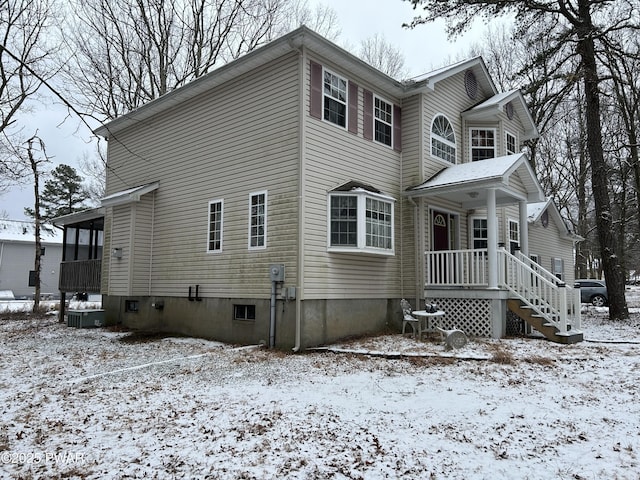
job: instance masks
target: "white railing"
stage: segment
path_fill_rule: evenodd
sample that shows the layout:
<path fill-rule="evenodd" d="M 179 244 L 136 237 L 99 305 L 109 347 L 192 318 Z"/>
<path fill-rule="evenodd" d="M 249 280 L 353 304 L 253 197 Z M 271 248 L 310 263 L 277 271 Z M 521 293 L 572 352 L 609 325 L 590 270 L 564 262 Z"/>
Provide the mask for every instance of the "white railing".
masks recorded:
<path fill-rule="evenodd" d="M 547 321 L 555 326 L 560 334 L 567 333 L 570 325 L 572 329 L 577 330 L 581 328 L 579 292 L 562 282 L 551 273 L 521 254 L 513 255 L 503 248 L 499 248 L 497 261 L 499 286 L 510 291 L 512 295 L 533 309 Z M 488 261 L 486 248 L 476 250 L 457 250 L 425 252 L 426 276 L 427 287 L 488 287 Z"/>
<path fill-rule="evenodd" d="M 435 251 L 425 252 L 426 268 L 426 284 L 433 286 L 442 286 L 479 287 L 488 285 L 488 270 L 487 249 L 479 249 L 477 250 L 455 250 Z"/>

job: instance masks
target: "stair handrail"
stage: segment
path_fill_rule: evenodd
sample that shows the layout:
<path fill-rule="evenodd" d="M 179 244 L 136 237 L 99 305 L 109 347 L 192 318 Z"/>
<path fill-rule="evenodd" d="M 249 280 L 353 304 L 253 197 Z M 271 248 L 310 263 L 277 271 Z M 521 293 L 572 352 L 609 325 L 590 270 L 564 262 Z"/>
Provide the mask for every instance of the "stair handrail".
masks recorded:
<path fill-rule="evenodd" d="M 500 247 L 498 253 L 503 259 L 500 283 L 526 305 L 533 309 L 549 323 L 555 326 L 560 334 L 567 334 L 570 322 L 572 327 L 580 330 L 580 315 L 579 304 L 575 300 L 576 296 L 572 288 L 553 274 L 520 253 L 514 255 Z M 567 301 L 573 297 L 574 301 Z"/>

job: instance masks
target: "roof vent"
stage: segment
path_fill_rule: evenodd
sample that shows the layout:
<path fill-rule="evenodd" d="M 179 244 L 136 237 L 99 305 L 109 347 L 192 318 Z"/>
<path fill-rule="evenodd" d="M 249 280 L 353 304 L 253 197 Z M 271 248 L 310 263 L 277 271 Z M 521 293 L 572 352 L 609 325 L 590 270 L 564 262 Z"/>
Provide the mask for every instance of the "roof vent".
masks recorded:
<path fill-rule="evenodd" d="M 477 94 L 478 90 L 478 86 L 476 77 L 472 70 L 466 70 L 464 79 L 465 89 L 468 96 L 472 100 L 476 99 Z"/>

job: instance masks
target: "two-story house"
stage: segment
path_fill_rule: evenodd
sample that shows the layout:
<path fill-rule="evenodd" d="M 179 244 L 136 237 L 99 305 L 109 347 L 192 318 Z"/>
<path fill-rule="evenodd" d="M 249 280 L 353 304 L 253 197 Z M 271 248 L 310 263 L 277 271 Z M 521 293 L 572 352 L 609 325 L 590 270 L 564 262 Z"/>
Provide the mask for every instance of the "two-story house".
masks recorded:
<path fill-rule="evenodd" d="M 504 336 L 507 309 L 518 310 L 526 320 L 532 307 L 557 341 L 577 341 L 576 319 L 567 317 L 574 299 L 553 274 L 551 266 L 529 261 L 528 204 L 546 200 L 521 145 L 538 134 L 520 91 L 498 93 L 481 58 L 475 58 L 402 83 L 392 79 L 304 26 L 234 61 L 95 130 L 108 141 L 107 195 L 101 203 L 105 210 L 101 289 L 107 321 L 122 322 L 130 327 L 176 332 L 242 343 L 262 342 L 297 349 L 399 326 L 400 298 L 410 298 L 415 306 L 434 299 L 447 312 L 442 324 L 458 327 L 473 335 L 496 337 Z M 563 222 L 543 237 L 556 250 L 531 252 L 546 261 L 561 258 L 563 280 L 571 283 L 572 243 L 558 243 L 567 232 Z"/>

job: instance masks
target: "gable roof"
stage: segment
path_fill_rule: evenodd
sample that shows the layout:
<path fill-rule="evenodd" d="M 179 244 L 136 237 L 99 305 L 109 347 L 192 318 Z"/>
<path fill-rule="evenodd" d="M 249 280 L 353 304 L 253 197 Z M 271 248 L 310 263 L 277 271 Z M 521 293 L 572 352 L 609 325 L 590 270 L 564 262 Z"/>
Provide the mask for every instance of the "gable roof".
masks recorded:
<path fill-rule="evenodd" d="M 434 90 L 437 83 L 467 70 L 472 70 L 478 80 L 483 90 L 490 92 L 495 95 L 498 91 L 489 73 L 485 63 L 482 57 L 479 56 L 452 64 L 412 78 L 406 83 L 414 89 L 426 88 L 430 90 Z"/>
<path fill-rule="evenodd" d="M 328 60 L 334 65 L 360 78 L 366 78 L 367 82 L 381 92 L 399 99 L 411 96 L 424 91 L 432 91 L 437 83 L 466 70 L 471 69 L 475 74 L 482 89 L 497 95 L 497 90 L 482 58 L 476 57 L 444 67 L 403 82 L 394 79 L 323 37 L 305 26 L 301 26 L 285 35 L 234 60 L 190 82 L 147 103 L 128 113 L 106 123 L 94 130 L 94 133 L 107 138 L 123 129 L 141 122 L 227 82 L 266 64 L 288 53 L 303 53 L 309 51 Z"/>
<path fill-rule="evenodd" d="M 529 224 L 535 224 L 540 221 L 545 211 L 549 214 L 559 229 L 563 237 L 576 242 L 585 240 L 585 239 L 571 230 L 568 225 L 562 217 L 559 210 L 552 197 L 548 197 L 542 202 L 531 203 L 527 205 L 527 220 Z"/>
<path fill-rule="evenodd" d="M 530 202 L 537 202 L 544 199 L 543 191 L 529 163 L 527 156 L 523 153 L 511 155 L 474 162 L 452 165 L 443 169 L 424 183 L 410 188 L 404 193 L 408 196 L 431 196 L 442 195 L 451 200 L 458 202 L 466 208 L 477 208 L 486 205 L 487 189 L 492 188 L 496 189 L 496 204 L 501 205 L 511 204 L 523 200 Z M 524 194 L 514 187 L 512 180 L 514 176 L 518 177 L 525 189 Z"/>
<path fill-rule="evenodd" d="M 520 90 L 514 90 L 509 92 L 505 92 L 497 94 L 462 113 L 462 117 L 468 120 L 483 120 L 490 119 L 505 111 L 508 104 L 511 104 L 515 113 L 522 122 L 525 130 L 525 134 L 522 140 L 527 140 L 539 137 L 539 132 L 531 115 L 525 100 Z"/>

